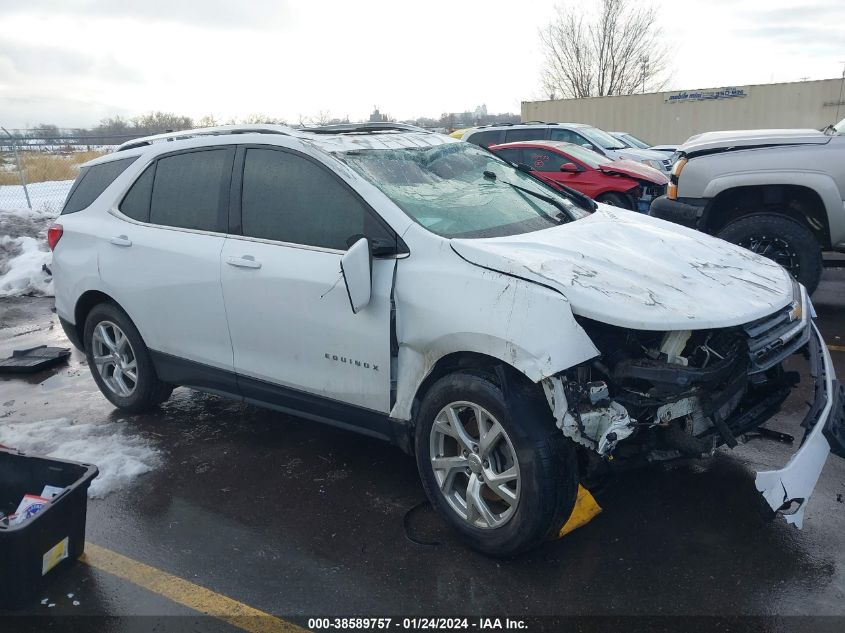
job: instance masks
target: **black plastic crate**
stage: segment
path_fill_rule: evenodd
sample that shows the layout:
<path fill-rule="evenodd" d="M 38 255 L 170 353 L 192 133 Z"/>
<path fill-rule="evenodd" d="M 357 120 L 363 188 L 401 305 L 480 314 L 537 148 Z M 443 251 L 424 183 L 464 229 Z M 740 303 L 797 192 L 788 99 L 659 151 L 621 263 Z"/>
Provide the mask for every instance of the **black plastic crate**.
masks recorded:
<path fill-rule="evenodd" d="M 65 488 L 61 494 L 55 497 L 30 519 L 16 526 L 0 527 L 0 608 L 16 608 L 35 595 L 49 576 L 74 562 L 84 552 L 87 505 L 87 490 L 99 471 L 96 466 L 49 458 L 27 455 L 17 451 L 0 449 L 0 508 L 13 511 L 25 494 L 39 495 L 46 484 Z"/>

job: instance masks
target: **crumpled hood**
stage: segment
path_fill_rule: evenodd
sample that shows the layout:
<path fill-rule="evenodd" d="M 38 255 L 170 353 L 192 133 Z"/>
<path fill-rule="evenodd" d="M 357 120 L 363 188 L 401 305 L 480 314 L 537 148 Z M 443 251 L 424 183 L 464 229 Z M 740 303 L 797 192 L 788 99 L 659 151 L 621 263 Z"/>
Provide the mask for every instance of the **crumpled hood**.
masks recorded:
<path fill-rule="evenodd" d="M 735 326 L 763 317 L 787 305 L 792 300 L 792 282 L 787 272 L 777 264 L 732 244 L 668 222 L 600 204 L 598 210 L 587 218 L 542 231 L 507 237 L 479 239 L 455 239 L 450 243 L 458 255 L 476 265 L 535 281 L 560 291 L 569 301 L 575 314 L 613 325 L 635 329 L 656 330 L 704 329 Z"/>
<path fill-rule="evenodd" d="M 645 180 L 658 185 L 663 185 L 668 183 L 668 178 L 661 172 L 651 167 L 641 163 L 627 159 L 619 159 L 606 164 L 599 165 L 598 169 L 605 173 L 622 175 L 641 180 Z"/>

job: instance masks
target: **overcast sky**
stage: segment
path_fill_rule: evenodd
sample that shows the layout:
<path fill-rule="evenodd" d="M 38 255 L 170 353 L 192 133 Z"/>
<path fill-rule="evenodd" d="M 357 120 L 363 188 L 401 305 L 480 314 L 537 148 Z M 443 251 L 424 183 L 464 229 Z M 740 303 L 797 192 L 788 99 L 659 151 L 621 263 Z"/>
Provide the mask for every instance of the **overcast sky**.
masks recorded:
<path fill-rule="evenodd" d="M 540 70 L 543 58 L 537 31 L 554 16 L 555 0 L 523 2 L 492 0 L 427 0 L 423 2 L 309 0 L 0 0 L 0 125 L 11 128 L 50 122 L 63 126 L 87 126 L 114 114 L 128 117 L 155 109 L 198 117 L 210 114 L 222 120 L 261 112 L 294 122 L 322 111 L 353 120 L 366 119 L 374 105 L 400 119 L 469 110 L 486 103 L 489 112 L 519 111 L 520 101 L 541 98 Z M 676 51 L 670 89 L 687 89 L 839 77 L 845 60 L 845 2 L 838 0 L 808 2 L 776 0 L 655 0 L 667 37 Z M 596 0 L 579 0 L 582 7 Z"/>

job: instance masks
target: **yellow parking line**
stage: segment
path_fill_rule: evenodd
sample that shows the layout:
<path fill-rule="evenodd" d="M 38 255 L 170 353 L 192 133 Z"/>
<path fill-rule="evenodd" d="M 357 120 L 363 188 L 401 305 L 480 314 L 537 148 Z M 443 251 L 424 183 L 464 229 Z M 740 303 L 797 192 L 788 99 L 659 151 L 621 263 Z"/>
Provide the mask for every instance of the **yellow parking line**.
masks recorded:
<path fill-rule="evenodd" d="M 80 560 L 90 566 L 123 579 L 191 609 L 225 621 L 250 633 L 284 633 L 305 632 L 301 627 L 163 571 L 88 542 L 84 553 Z"/>
<path fill-rule="evenodd" d="M 845 352 L 845 346 L 837 345 L 828 345 L 828 349 L 832 351 L 839 352 Z"/>

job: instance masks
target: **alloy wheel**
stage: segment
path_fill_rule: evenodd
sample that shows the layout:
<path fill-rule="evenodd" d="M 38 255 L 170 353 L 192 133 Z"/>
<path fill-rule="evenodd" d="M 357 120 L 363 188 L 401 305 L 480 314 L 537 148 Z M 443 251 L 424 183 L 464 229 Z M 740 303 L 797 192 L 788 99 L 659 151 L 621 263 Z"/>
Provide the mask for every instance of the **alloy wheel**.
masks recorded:
<path fill-rule="evenodd" d="M 499 528 L 514 516 L 520 494 L 520 476 L 519 465 L 513 445 L 504 428 L 490 412 L 475 403 L 459 401 L 446 405 L 436 416 L 430 432 L 430 452 L 431 464 L 440 492 L 458 516 L 475 527 L 484 529 Z"/>
<path fill-rule="evenodd" d="M 123 331 L 114 323 L 110 321 L 101 321 L 94 329 L 92 339 L 92 354 L 95 367 L 103 382 L 112 392 L 121 397 L 130 397 L 137 387 L 137 360 L 131 344 Z"/>

